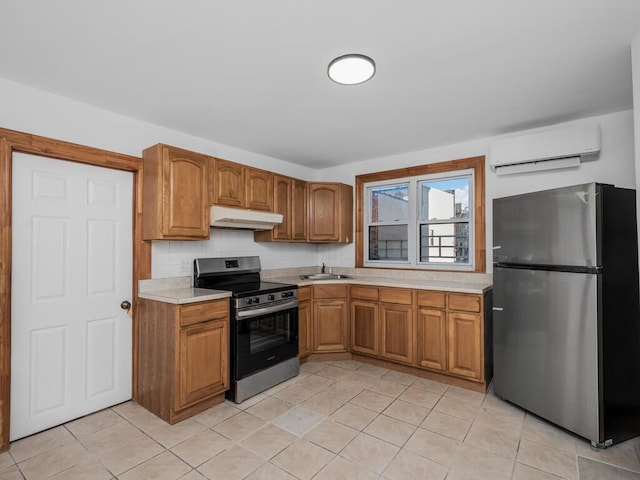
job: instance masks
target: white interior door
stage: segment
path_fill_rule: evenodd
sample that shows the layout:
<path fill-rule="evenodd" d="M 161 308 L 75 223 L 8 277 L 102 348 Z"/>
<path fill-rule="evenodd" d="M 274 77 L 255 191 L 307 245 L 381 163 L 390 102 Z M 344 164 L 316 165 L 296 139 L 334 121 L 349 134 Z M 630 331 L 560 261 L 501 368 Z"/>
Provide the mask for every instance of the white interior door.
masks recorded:
<path fill-rule="evenodd" d="M 133 177 L 132 173 L 25 154 L 13 154 L 12 241 L 12 353 L 10 439 L 14 440 L 131 398 L 131 378 L 132 328 L 130 316 L 119 306 L 123 300 L 132 300 L 132 207 Z"/>

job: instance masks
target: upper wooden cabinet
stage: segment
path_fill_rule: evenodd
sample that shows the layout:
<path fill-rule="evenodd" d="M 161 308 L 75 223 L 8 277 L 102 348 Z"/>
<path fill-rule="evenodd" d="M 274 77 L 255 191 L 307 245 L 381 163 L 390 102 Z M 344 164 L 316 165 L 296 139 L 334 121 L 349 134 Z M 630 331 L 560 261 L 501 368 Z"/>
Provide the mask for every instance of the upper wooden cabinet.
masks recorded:
<path fill-rule="evenodd" d="M 274 205 L 274 175 L 270 172 L 250 167 L 245 167 L 245 205 L 247 209 L 260 210 L 272 212 Z"/>
<path fill-rule="evenodd" d="M 273 211 L 273 174 L 269 172 L 222 159 L 215 159 L 213 181 L 214 182 L 212 204 L 257 210 Z"/>
<path fill-rule="evenodd" d="M 143 236 L 144 240 L 165 239 L 209 239 L 209 200 L 208 183 L 210 158 L 204 155 L 161 144 L 143 150 Z"/>
<path fill-rule="evenodd" d="M 313 242 L 330 242 L 351 243 L 353 239 L 353 188 L 348 185 L 337 183 L 325 183 L 309 182 L 308 187 L 309 192 L 308 217 L 308 241 Z"/>
<path fill-rule="evenodd" d="M 245 167 L 240 164 L 221 159 L 215 159 L 213 180 L 214 182 L 212 204 L 229 206 L 241 208 L 245 208 Z"/>
<path fill-rule="evenodd" d="M 292 183 L 291 221 L 291 239 L 298 241 L 307 241 L 308 212 L 307 208 L 308 204 L 308 185 L 306 181 L 293 178 Z"/>
<path fill-rule="evenodd" d="M 290 241 L 294 238 L 292 234 L 293 222 L 292 208 L 293 202 L 293 188 L 295 179 L 285 176 L 274 174 L 272 191 L 273 193 L 273 212 L 283 214 L 283 220 L 281 224 L 275 226 L 272 230 L 258 231 L 254 232 L 254 241 Z"/>
<path fill-rule="evenodd" d="M 274 174 L 274 180 L 273 211 L 283 215 L 283 222 L 272 230 L 266 231 L 258 231 L 254 233 L 254 237 L 255 241 L 277 242 L 300 242 L 307 241 L 308 206 L 308 193 L 307 182 L 302 180 L 280 175 Z"/>

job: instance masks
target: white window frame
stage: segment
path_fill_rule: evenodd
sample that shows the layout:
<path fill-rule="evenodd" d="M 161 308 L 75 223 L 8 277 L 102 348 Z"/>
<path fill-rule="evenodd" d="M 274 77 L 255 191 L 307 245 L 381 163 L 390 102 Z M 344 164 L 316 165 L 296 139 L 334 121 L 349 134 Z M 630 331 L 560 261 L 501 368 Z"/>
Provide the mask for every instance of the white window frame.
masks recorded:
<path fill-rule="evenodd" d="M 447 172 L 369 182 L 363 184 L 364 202 L 363 237 L 364 249 L 363 256 L 364 266 L 378 268 L 393 268 L 435 270 L 468 271 L 475 271 L 475 210 L 474 206 L 475 184 L 475 169 L 458 170 Z M 397 225 L 404 225 L 406 222 L 371 222 L 372 212 L 371 190 L 376 187 L 387 186 L 391 187 L 407 183 L 409 194 L 409 216 L 407 226 L 408 259 L 404 261 L 376 260 L 369 260 L 369 227 L 374 226 Z M 425 181 L 453 180 L 458 178 L 469 178 L 469 219 L 451 219 L 435 221 L 423 220 L 419 218 L 420 206 L 420 199 L 418 191 L 418 183 Z M 447 262 L 420 262 L 420 224 L 436 224 L 437 223 L 467 223 L 469 227 L 469 263 L 464 264 Z"/>

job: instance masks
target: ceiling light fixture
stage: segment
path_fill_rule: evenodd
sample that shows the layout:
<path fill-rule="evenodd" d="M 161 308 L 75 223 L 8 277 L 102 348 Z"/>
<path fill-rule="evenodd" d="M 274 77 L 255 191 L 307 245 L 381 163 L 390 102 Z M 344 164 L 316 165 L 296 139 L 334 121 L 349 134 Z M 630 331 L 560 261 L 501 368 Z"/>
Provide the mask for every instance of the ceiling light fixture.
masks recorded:
<path fill-rule="evenodd" d="M 337 57 L 328 64 L 328 75 L 330 79 L 339 84 L 344 85 L 354 85 L 363 83 L 372 78 L 376 70 L 375 63 L 370 57 L 360 54 L 348 54 Z"/>

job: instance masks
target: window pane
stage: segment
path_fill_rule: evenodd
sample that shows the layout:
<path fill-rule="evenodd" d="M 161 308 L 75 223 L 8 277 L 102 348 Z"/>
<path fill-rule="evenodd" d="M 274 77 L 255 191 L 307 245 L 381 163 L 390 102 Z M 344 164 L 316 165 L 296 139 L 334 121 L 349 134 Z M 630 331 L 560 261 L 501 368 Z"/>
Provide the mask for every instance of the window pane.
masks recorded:
<path fill-rule="evenodd" d="M 408 184 L 395 185 L 376 187 L 370 188 L 371 196 L 371 203 L 370 207 L 371 217 L 371 222 L 375 223 L 380 222 L 407 222 L 409 214 L 408 200 L 409 192 Z"/>
<path fill-rule="evenodd" d="M 408 258 L 408 229 L 407 225 L 393 225 L 391 226 L 375 226 L 369 227 L 369 260 L 377 260 L 406 261 Z"/>
<path fill-rule="evenodd" d="M 420 225 L 420 262 L 436 262 L 469 264 L 469 222 L 458 222 L 456 223 L 424 224 Z"/>
<path fill-rule="evenodd" d="M 446 220 L 454 218 L 469 219 L 469 213 L 470 177 L 452 179 L 428 181 L 419 182 L 418 186 L 420 194 L 420 220 Z"/>

